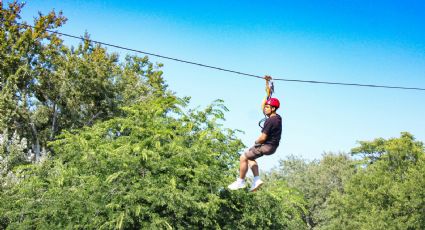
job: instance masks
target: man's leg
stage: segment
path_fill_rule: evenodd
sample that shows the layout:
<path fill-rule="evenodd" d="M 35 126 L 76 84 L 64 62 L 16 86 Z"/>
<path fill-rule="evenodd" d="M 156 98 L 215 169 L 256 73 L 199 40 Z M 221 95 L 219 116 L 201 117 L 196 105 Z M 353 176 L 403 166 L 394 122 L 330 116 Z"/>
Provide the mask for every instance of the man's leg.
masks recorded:
<path fill-rule="evenodd" d="M 259 176 L 259 170 L 257 162 L 254 160 L 249 160 L 249 165 L 253 173 L 254 177 L 254 179 L 250 189 L 250 191 L 256 191 L 263 183 Z"/>
<path fill-rule="evenodd" d="M 249 163 L 250 159 L 254 159 L 258 157 L 258 154 L 260 154 L 256 148 L 253 147 L 243 153 L 240 157 L 240 159 L 239 178 L 234 182 L 228 186 L 229 189 L 234 190 L 242 188 L 246 187 L 245 186 L 245 179 L 248 169 Z M 254 166 L 254 170 L 256 170 L 256 175 L 258 175 L 258 166 Z"/>
<path fill-rule="evenodd" d="M 251 160 L 248 160 L 249 164 L 254 176 L 254 179 L 252 184 L 250 190 L 251 191 L 253 192 L 257 190 L 263 185 L 263 181 L 260 179 L 259 174 L 259 169 L 258 164 L 255 159 Z M 259 158 L 260 157 L 264 155 L 269 155 L 273 153 L 277 149 L 272 149 L 271 147 L 266 145 L 262 145 L 260 148 L 256 149 L 257 152 L 255 153 L 259 154 Z"/>
<path fill-rule="evenodd" d="M 242 154 L 240 157 L 240 179 L 245 179 L 248 169 L 248 160 L 245 155 L 246 154 Z"/>
<path fill-rule="evenodd" d="M 253 173 L 254 177 L 259 176 L 259 170 L 257 162 L 254 160 L 248 160 L 249 167 L 250 167 Z"/>

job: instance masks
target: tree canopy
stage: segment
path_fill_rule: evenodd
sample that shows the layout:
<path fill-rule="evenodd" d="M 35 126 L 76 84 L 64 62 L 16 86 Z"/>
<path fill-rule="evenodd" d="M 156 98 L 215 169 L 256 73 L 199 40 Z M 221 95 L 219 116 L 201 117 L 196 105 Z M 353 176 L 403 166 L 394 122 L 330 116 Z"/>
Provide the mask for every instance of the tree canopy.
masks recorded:
<path fill-rule="evenodd" d="M 360 146 L 352 150 L 354 154 L 364 154 L 370 163 L 366 165 L 363 163 L 357 167 L 358 171 L 344 186 L 344 191 L 332 194 L 331 202 L 326 225 L 331 229 L 337 226 L 351 229 L 358 228 L 362 229 L 366 228 L 375 229 L 423 229 L 425 226 L 425 153 L 423 143 L 415 140 L 411 134 L 403 132 L 400 138 L 391 138 L 387 140 L 380 138 L 370 141 L 360 142 Z M 379 155 L 379 157 L 370 162 L 370 155 Z"/>
<path fill-rule="evenodd" d="M 280 162 L 280 166 L 263 175 L 265 184 L 258 192 L 250 193 L 246 190 L 230 191 L 225 188 L 237 175 L 237 161 L 243 144 L 237 137 L 238 130 L 227 129 L 221 124 L 227 110 L 222 100 L 216 100 L 204 109 L 189 109 L 190 97 L 179 98 L 166 86 L 160 64 L 153 64 L 147 57 L 127 56 L 122 58 L 103 47 L 84 40 L 75 47 L 68 47 L 60 37 L 45 30 L 59 28 L 68 20 L 59 12 L 41 13 L 33 20 L 34 29 L 21 21 L 20 13 L 25 5 L 13 1 L 5 7 L 0 7 L 0 229 L 237 229 L 425 229 L 425 145 L 408 132 L 402 132 L 400 137 L 360 142 L 350 153 L 324 153 L 321 159 L 309 161 L 300 157 L 290 156 Z"/>
<path fill-rule="evenodd" d="M 178 98 L 169 90 L 162 77 L 161 64 L 155 65 L 146 57 L 128 56 L 121 60 L 116 54 L 109 54 L 106 48 L 86 41 L 74 48 L 66 46 L 59 36 L 44 31 L 59 28 L 67 19 L 61 14 L 53 11 L 46 15 L 40 14 L 34 21 L 35 29 L 25 26 L 25 22 L 19 22 L 22 5 L 15 2 L 1 9 L 0 30 L 2 38 L 0 67 L 1 75 L 0 121 L 1 135 L 0 228 L 12 229 L 41 228 L 127 229 L 142 228 L 178 229 L 197 228 L 245 229 L 258 227 L 302 229 L 307 227 L 302 219 L 305 203 L 302 195 L 282 182 L 272 183 L 257 193 L 237 192 L 232 194 L 224 188 L 236 175 L 236 164 L 239 152 L 243 146 L 240 140 L 235 135 L 237 131 L 223 128 L 221 122 L 227 109 L 219 99 L 204 109 L 188 109 L 189 98 Z"/>

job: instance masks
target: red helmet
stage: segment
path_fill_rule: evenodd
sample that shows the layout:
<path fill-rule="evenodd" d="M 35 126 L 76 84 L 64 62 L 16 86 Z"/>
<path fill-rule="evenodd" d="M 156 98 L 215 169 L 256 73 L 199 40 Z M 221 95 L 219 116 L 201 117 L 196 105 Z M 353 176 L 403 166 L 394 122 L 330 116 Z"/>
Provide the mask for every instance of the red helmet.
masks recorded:
<path fill-rule="evenodd" d="M 269 98 L 266 102 L 265 104 L 268 105 L 278 108 L 280 107 L 280 103 L 278 99 L 276 98 Z"/>

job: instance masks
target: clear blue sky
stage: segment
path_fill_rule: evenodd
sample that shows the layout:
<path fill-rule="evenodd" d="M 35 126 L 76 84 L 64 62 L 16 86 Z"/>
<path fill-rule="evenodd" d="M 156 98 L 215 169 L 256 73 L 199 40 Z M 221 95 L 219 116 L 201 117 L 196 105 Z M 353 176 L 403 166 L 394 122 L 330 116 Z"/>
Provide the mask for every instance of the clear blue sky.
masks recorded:
<path fill-rule="evenodd" d="M 69 21 L 60 31 L 81 36 L 86 30 L 93 39 L 131 48 L 258 75 L 268 75 L 279 78 L 417 87 L 425 88 L 425 3 L 421 1 L 260 1 L 133 1 L 29 0 L 23 12 L 23 19 L 30 23 L 38 11 L 46 13 L 51 9 L 62 10 Z M 369 140 L 379 137 L 398 137 L 401 131 L 411 132 L 418 140 L 425 141 L 425 92 L 295 83 L 275 81 L 276 95 L 283 104 L 279 112 L 284 117 L 283 134 L 281 144 L 276 155 L 259 159 L 260 169 L 267 169 L 277 165 L 278 160 L 290 154 L 299 155 L 307 159 L 319 159 L 323 152 L 347 152 L 356 145 L 357 140 Z M 192 96 L 192 107 L 199 106 L 204 107 L 216 99 L 223 99 L 230 110 L 226 115 L 225 127 L 246 131 L 240 137 L 246 145 L 251 145 L 261 132 L 256 123 L 262 118 L 260 103 L 264 96 L 264 81 L 152 57 L 150 61 L 164 63 L 164 76 L 171 90 L 182 96 Z M 66 39 L 67 44 L 75 44 L 76 40 Z"/>

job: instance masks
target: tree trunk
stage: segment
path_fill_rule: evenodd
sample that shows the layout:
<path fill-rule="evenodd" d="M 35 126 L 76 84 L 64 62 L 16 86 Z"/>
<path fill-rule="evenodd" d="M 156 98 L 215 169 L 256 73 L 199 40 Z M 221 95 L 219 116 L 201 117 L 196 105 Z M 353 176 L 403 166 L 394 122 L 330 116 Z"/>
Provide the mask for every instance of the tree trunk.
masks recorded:
<path fill-rule="evenodd" d="M 50 140 L 53 140 L 55 133 L 57 129 L 57 115 L 58 115 L 56 107 L 56 103 L 54 103 L 53 106 L 53 112 L 52 125 L 51 129 Z"/>
<path fill-rule="evenodd" d="M 32 129 L 33 137 L 34 142 L 32 146 L 35 156 L 35 161 L 38 161 L 40 158 L 40 145 L 38 137 L 38 134 L 34 123 L 31 122 L 30 124 Z"/>

